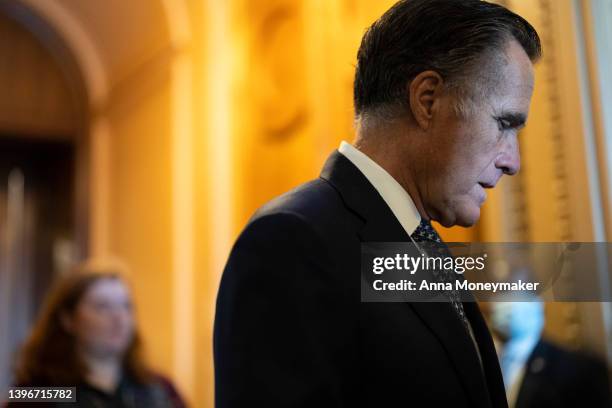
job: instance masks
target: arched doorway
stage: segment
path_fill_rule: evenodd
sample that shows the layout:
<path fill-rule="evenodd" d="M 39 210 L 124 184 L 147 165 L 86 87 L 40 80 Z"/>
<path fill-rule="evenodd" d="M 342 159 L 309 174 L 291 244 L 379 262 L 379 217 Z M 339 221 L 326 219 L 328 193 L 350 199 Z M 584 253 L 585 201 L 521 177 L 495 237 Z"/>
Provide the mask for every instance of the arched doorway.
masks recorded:
<path fill-rule="evenodd" d="M 82 84 L 78 106 L 84 116 L 75 143 L 75 219 L 81 256 L 117 255 L 129 265 L 139 324 L 152 365 L 172 377 L 187 396 L 193 392 L 194 373 L 193 352 L 194 327 L 193 322 L 192 210 L 192 170 L 191 56 L 188 44 L 190 20 L 186 12 L 187 3 L 176 0 L 148 0 L 92 2 L 20 0 L 2 2 L 1 6 L 36 35 L 58 61 L 68 60 L 73 62 L 62 68 Z"/>
<path fill-rule="evenodd" d="M 82 108 L 86 96 L 76 65 L 59 38 L 50 27 L 26 9 L 13 2 L 0 2 L 0 83 L 3 92 L 0 98 L 0 391 L 10 384 L 15 352 L 27 333 L 53 278 L 65 272 L 73 263 L 87 254 L 87 214 L 87 114 Z"/>

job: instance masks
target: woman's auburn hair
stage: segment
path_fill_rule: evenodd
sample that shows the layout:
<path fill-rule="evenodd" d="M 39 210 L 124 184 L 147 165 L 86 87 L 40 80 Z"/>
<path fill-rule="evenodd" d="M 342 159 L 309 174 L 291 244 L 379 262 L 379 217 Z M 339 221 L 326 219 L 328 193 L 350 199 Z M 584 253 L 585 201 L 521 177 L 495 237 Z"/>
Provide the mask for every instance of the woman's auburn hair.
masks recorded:
<path fill-rule="evenodd" d="M 50 291 L 46 298 L 38 318 L 29 336 L 23 345 L 17 363 L 15 383 L 24 386 L 74 386 L 83 382 L 87 373 L 87 368 L 78 356 L 75 336 L 68 331 L 62 321 L 65 316 L 72 316 L 85 294 L 96 283 L 107 278 L 126 282 L 122 275 L 125 270 L 120 262 L 90 261 L 79 266 L 66 276 L 59 279 Z M 143 384 L 153 381 L 153 375 L 144 362 L 141 351 L 141 342 L 138 331 L 134 329 L 133 338 L 123 358 L 124 373 L 128 374 L 136 381 Z"/>

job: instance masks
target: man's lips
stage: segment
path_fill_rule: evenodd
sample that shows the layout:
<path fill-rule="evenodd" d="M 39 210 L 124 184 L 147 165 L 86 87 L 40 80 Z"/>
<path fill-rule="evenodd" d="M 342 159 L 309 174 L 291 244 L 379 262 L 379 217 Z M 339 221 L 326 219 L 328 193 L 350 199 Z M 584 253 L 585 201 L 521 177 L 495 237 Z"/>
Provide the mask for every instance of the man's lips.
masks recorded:
<path fill-rule="evenodd" d="M 495 179 L 497 180 L 492 181 L 482 182 L 478 182 L 479 185 L 485 189 L 487 189 L 494 188 L 499 180 L 499 178 Z"/>

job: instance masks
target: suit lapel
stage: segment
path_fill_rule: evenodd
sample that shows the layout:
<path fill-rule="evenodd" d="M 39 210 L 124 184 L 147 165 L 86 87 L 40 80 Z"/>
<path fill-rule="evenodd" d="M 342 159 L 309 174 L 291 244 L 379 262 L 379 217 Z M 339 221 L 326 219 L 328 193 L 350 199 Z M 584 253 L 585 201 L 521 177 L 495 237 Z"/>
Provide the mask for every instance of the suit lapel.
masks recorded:
<path fill-rule="evenodd" d="M 465 312 L 472 326 L 482 359 L 488 389 L 490 394 L 492 405 L 496 407 L 503 407 L 507 406 L 506 394 L 501 371 L 493 340 L 488 327 L 476 302 L 463 302 Z"/>
<path fill-rule="evenodd" d="M 337 189 L 347 207 L 357 214 L 365 222 L 359 234 L 362 242 L 405 242 L 410 240 L 408 235 L 378 192 L 361 172 L 345 157 L 336 150 L 326 162 L 321 177 L 329 182 Z M 435 335 L 443 346 L 467 392 L 477 407 L 490 407 L 487 387 L 474 347 L 461 322 L 448 302 L 431 302 L 425 303 L 413 302 L 405 304 L 412 308 L 425 324 Z M 483 360 L 490 357 L 488 352 L 483 354 L 480 346 Z"/>

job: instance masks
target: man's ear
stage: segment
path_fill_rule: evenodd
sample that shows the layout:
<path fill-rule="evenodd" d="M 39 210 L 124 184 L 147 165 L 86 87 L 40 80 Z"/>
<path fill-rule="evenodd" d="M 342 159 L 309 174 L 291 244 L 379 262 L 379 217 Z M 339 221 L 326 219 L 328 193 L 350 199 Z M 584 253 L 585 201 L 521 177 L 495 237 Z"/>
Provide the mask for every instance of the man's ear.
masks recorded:
<path fill-rule="evenodd" d="M 413 117 L 420 128 L 424 130 L 428 130 L 434 111 L 434 104 L 437 98 L 441 93 L 440 91 L 443 84 L 443 79 L 437 72 L 429 70 L 420 73 L 410 82 L 408 87 L 410 107 Z"/>

